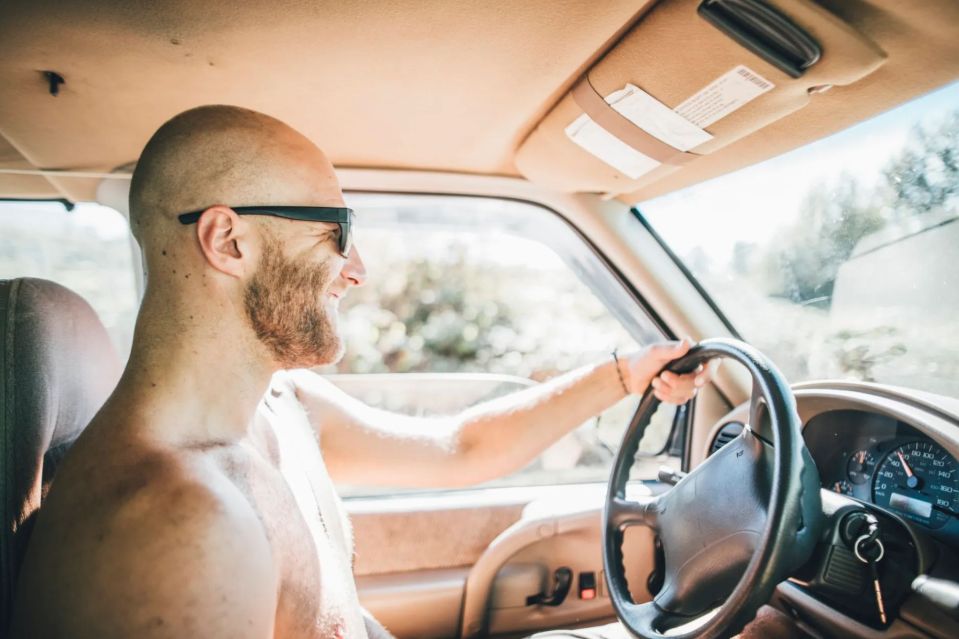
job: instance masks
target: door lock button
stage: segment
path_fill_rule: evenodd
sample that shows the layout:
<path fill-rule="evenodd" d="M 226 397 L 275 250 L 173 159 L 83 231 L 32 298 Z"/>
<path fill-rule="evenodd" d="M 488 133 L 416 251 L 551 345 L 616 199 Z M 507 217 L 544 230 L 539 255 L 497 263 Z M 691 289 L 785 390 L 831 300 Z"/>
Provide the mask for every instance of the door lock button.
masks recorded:
<path fill-rule="evenodd" d="M 591 572 L 581 572 L 578 577 L 578 595 L 581 600 L 591 600 L 597 598 L 597 591 L 595 573 L 590 571 Z"/>

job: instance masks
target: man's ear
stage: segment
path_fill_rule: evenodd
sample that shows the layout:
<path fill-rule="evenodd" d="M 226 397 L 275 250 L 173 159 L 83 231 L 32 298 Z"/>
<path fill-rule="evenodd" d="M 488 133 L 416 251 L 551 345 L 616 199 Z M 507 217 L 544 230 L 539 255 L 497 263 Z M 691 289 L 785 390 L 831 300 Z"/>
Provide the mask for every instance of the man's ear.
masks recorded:
<path fill-rule="evenodd" d="M 201 250 L 209 264 L 214 268 L 233 277 L 242 277 L 249 266 L 248 244 L 250 228 L 231 208 L 221 205 L 215 205 L 205 210 L 198 219 L 196 231 Z"/>

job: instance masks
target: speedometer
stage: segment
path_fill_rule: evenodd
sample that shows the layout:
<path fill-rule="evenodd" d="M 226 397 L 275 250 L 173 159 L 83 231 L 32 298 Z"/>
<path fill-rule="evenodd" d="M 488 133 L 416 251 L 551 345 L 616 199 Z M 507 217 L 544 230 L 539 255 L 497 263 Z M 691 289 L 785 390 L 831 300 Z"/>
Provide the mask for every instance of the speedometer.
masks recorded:
<path fill-rule="evenodd" d="M 908 518 L 932 528 L 940 528 L 959 513 L 959 469 L 953 457 L 939 446 L 931 442 L 915 441 L 897 446 L 881 461 L 876 470 L 873 487 L 873 499 L 876 504 L 897 512 Z"/>

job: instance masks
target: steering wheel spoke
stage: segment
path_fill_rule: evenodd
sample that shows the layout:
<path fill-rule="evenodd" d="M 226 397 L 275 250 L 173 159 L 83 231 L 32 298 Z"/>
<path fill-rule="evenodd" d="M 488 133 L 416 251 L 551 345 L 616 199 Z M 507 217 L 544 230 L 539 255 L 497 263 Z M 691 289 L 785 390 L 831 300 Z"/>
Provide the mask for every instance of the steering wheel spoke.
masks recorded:
<path fill-rule="evenodd" d="M 633 526 L 642 526 L 658 530 L 658 507 L 661 500 L 656 496 L 642 496 L 638 498 L 626 498 L 615 495 L 609 503 L 608 516 L 609 525 L 618 530 Z"/>

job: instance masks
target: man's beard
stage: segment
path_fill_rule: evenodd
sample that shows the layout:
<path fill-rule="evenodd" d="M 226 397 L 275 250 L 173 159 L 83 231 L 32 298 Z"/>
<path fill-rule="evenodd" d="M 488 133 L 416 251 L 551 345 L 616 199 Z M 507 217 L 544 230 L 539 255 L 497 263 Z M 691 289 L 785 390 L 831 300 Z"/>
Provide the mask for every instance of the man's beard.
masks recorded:
<path fill-rule="evenodd" d="M 245 290 L 244 301 L 248 317 L 257 337 L 269 350 L 279 365 L 284 369 L 312 367 L 337 362 L 343 355 L 342 341 L 337 333 L 335 319 L 328 311 L 325 303 L 330 277 L 330 263 L 314 264 L 303 261 L 288 260 L 283 254 L 279 242 L 274 238 L 266 238 L 259 267 Z"/>

